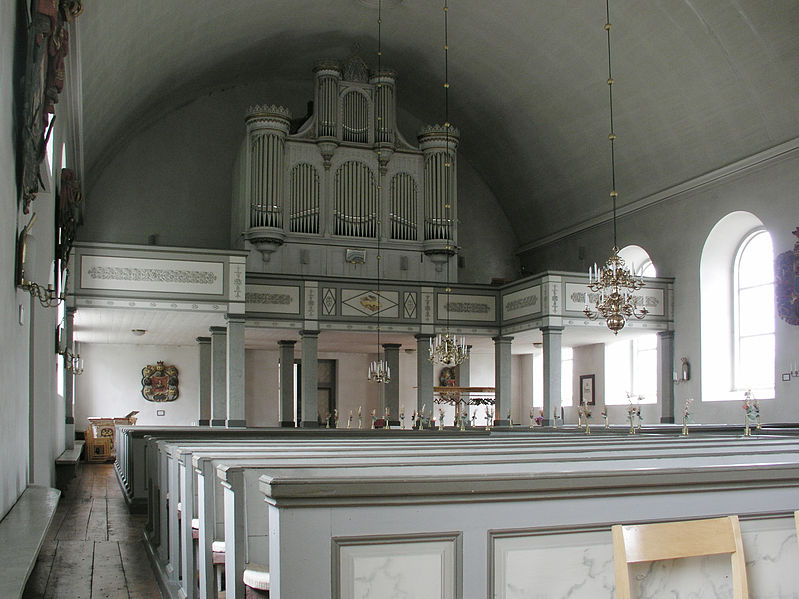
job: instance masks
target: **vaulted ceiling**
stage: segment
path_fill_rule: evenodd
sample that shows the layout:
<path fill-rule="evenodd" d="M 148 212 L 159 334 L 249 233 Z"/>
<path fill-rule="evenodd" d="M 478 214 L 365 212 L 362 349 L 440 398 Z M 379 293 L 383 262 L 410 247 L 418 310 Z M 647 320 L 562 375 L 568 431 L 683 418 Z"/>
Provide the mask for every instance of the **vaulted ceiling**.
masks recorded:
<path fill-rule="evenodd" d="M 521 246 L 608 212 L 609 168 L 605 3 L 601 0 L 449 0 L 451 119 L 462 132 L 460 156 L 478 171 L 499 199 Z M 799 136 L 799 0 L 611 0 L 619 200 L 622 206 Z M 82 67 L 84 169 L 89 188 L 113 155 L 138 131 L 197 96 L 251 81 L 275 82 L 274 102 L 281 103 L 280 84 L 307 81 L 309 100 L 311 68 L 319 58 L 349 56 L 356 41 L 368 62 L 375 64 L 377 0 L 229 0 L 105 0 L 85 3 L 75 45 Z M 399 103 L 407 112 L 406 122 L 442 122 L 443 16 L 439 0 L 383 0 L 383 61 L 399 72 Z"/>

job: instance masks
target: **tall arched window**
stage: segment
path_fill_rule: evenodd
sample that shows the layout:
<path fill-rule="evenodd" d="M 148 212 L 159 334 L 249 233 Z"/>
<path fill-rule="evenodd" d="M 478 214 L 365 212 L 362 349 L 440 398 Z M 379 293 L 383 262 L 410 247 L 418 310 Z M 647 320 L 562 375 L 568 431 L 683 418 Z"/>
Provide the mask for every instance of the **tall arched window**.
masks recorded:
<path fill-rule="evenodd" d="M 761 392 L 754 395 L 773 397 L 775 348 L 773 249 L 769 233 L 762 228 L 748 234 L 739 246 L 734 264 L 734 318 L 733 335 L 735 388 L 739 390 L 750 389 Z"/>
<path fill-rule="evenodd" d="M 744 390 L 751 389 L 756 398 L 774 398 L 774 316 L 773 257 L 770 238 L 761 220 L 751 213 L 737 210 L 720 219 L 709 233 L 703 248 L 700 263 L 701 395 L 702 402 L 725 400 L 742 400 Z"/>

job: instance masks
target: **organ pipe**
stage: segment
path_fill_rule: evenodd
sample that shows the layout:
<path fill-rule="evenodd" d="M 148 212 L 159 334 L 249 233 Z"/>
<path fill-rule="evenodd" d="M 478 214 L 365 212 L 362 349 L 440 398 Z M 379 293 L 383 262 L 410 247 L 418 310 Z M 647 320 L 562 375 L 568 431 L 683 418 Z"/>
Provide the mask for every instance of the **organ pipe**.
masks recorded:
<path fill-rule="evenodd" d="M 248 151 L 249 173 L 248 191 L 250 212 L 249 223 L 250 228 L 266 227 L 279 229 L 283 227 L 282 203 L 285 142 L 289 130 L 290 114 L 286 108 L 277 106 L 254 106 L 249 109 L 245 122 L 249 139 Z"/>

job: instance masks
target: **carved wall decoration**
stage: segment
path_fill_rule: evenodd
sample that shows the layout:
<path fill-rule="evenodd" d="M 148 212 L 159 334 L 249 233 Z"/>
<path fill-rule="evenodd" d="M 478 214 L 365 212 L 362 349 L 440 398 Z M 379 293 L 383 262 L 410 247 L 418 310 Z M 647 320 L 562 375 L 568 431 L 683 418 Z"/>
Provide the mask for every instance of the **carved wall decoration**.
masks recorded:
<path fill-rule="evenodd" d="M 53 114 L 65 81 L 65 61 L 68 51 L 68 37 L 67 24 L 83 12 L 81 0 L 31 0 L 30 19 L 28 31 L 23 98 L 23 114 L 19 125 L 20 141 L 19 153 L 22 166 L 22 196 L 24 213 L 28 213 L 30 204 L 35 198 L 40 188 L 39 167 L 45 155 L 47 142 L 52 130 L 52 120 L 48 129 L 48 114 Z"/>
<path fill-rule="evenodd" d="M 224 293 L 224 265 L 220 262 L 181 261 L 171 260 L 130 258 L 106 256 L 85 255 L 81 257 L 80 286 L 87 289 L 96 289 L 169 292 L 178 293 L 198 293 L 220 295 Z"/>
<path fill-rule="evenodd" d="M 176 400 L 179 395 L 178 382 L 178 369 L 173 365 L 167 365 L 162 361 L 158 361 L 156 365 L 147 365 L 142 370 L 142 395 L 147 401 L 156 402 L 168 402 Z"/>
<path fill-rule="evenodd" d="M 793 249 L 779 254 L 775 260 L 775 297 L 777 313 L 787 323 L 799 327 L 799 240 L 794 245 Z M 792 233 L 799 238 L 799 226 Z"/>

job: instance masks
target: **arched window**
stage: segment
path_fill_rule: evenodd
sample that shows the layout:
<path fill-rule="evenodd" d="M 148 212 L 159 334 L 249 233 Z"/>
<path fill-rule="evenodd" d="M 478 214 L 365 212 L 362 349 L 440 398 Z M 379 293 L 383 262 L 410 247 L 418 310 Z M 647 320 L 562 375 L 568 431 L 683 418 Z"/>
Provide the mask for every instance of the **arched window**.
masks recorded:
<path fill-rule="evenodd" d="M 720 220 L 709 233 L 703 248 L 700 263 L 701 375 L 702 401 L 742 400 L 744 390 L 751 389 L 756 397 L 762 399 L 774 397 L 774 360 L 775 356 L 774 315 L 773 258 L 771 239 L 762 222 L 753 213 L 738 211 L 729 214 Z"/>
<path fill-rule="evenodd" d="M 627 245 L 619 251 L 619 255 L 625 262 L 627 268 L 633 268 L 636 275 L 647 277 L 657 277 L 656 269 L 651 258 L 646 250 L 640 246 L 636 245 Z"/>
<path fill-rule="evenodd" d="M 734 374 L 735 388 L 739 390 L 751 389 L 762 392 L 754 395 L 773 397 L 775 349 L 773 248 L 770 236 L 766 230 L 759 229 L 750 233 L 739 246 L 734 265 L 734 279 L 735 283 L 733 340 L 734 354 Z"/>

